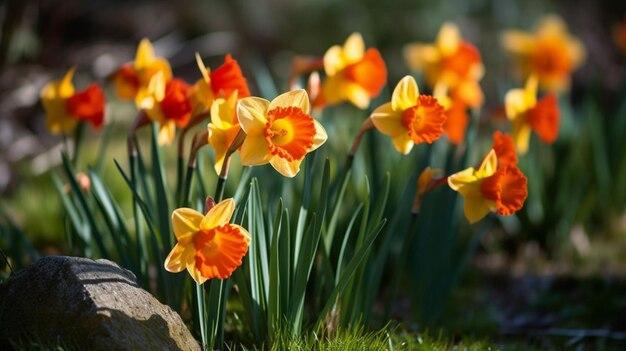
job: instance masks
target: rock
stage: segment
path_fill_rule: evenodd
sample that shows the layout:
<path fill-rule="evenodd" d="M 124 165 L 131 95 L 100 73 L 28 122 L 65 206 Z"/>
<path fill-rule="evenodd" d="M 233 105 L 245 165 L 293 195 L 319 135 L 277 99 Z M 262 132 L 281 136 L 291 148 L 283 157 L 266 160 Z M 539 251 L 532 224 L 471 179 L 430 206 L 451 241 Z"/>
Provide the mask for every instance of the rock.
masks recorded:
<path fill-rule="evenodd" d="M 96 261 L 84 258 L 55 256 L 43 257 L 29 267 L 11 276 L 0 288 L 0 349 L 8 349 L 12 343 L 22 340 L 39 342 L 45 345 L 57 345 L 61 339 L 62 344 L 81 350 L 201 350 L 198 342 L 194 339 L 178 314 L 169 307 L 160 303 L 149 293 L 139 287 L 133 274 L 110 261 L 102 259 Z"/>

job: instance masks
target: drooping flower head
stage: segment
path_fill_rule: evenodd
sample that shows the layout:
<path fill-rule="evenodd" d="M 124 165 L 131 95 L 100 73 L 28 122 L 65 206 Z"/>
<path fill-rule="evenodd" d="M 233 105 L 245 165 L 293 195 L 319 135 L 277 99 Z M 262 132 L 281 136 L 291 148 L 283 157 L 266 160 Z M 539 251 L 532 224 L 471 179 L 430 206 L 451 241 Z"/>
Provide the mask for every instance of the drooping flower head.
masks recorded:
<path fill-rule="evenodd" d="M 145 110 L 149 118 L 159 124 L 159 133 L 158 138 L 159 144 L 168 144 L 174 139 L 176 126 L 183 128 L 187 125 L 191 116 L 192 110 L 191 104 L 189 98 L 189 86 L 183 81 L 179 79 L 174 79 L 166 81 L 162 71 L 153 76 L 143 98 L 141 108 Z"/>
<path fill-rule="evenodd" d="M 113 76 L 113 80 L 116 93 L 119 98 L 125 100 L 135 100 L 137 106 L 141 107 L 142 101 L 146 94 L 147 89 L 153 76 L 160 72 L 166 82 L 170 80 L 172 76 L 172 72 L 168 61 L 164 58 L 156 57 L 151 42 L 145 38 L 141 40 L 138 46 L 134 62 L 125 64 L 118 69 Z"/>
<path fill-rule="evenodd" d="M 527 152 L 530 138 L 531 130 L 535 132 L 544 143 L 553 143 L 556 139 L 558 135 L 559 125 L 559 112 L 557 100 L 554 93 L 549 93 L 537 101 L 537 89 L 538 81 L 536 76 L 531 76 L 528 80 L 524 89 L 512 89 L 508 91 L 505 97 L 505 108 L 508 119 L 512 122 L 512 136 L 516 147 L 519 153 L 523 154 Z"/>
<path fill-rule="evenodd" d="M 224 279 L 228 278 L 237 267 L 241 265 L 243 257 L 247 252 L 250 241 L 250 235 L 247 230 L 238 225 L 229 223 L 235 208 L 235 203 L 233 199 L 226 199 L 210 209 L 206 215 L 189 208 L 179 208 L 172 213 L 172 226 L 177 243 L 167 257 L 164 264 L 166 270 L 176 273 L 187 269 L 192 278 L 199 284 L 213 278 Z"/>
<path fill-rule="evenodd" d="M 429 95 L 420 95 L 417 84 L 412 76 L 405 76 L 397 85 L 393 92 L 391 102 L 382 105 L 374 110 L 370 118 L 377 129 L 382 133 L 391 137 L 394 146 L 400 153 L 407 154 L 411 151 L 413 145 L 425 142 L 430 144 L 439 138 L 443 132 L 443 126 L 446 120 L 444 109 L 435 98 Z"/>
<path fill-rule="evenodd" d="M 367 108 L 370 103 L 370 99 L 379 95 L 387 79 L 387 69 L 379 51 L 373 47 L 366 51 L 364 41 L 360 33 L 354 33 L 348 37 L 343 46 L 335 45 L 328 49 L 325 54 L 323 60 L 326 78 L 323 84 L 321 93 L 315 103 L 316 106 L 331 105 L 347 101 L 361 109 Z"/>
<path fill-rule="evenodd" d="M 504 32 L 501 37 L 502 47 L 516 59 L 520 69 L 525 78 L 534 75 L 538 76 L 540 87 L 553 91 L 560 91 L 568 88 L 570 84 L 570 74 L 584 62 L 585 56 L 585 49 L 582 43 L 576 38 L 570 35 L 564 22 L 558 16 L 547 16 L 540 21 L 536 27 L 534 34 L 517 30 L 509 30 Z"/>
<path fill-rule="evenodd" d="M 448 185 L 454 190 L 460 193 L 464 200 L 464 214 L 470 223 L 476 222 L 487 215 L 490 210 L 501 215 L 511 215 L 521 209 L 527 197 L 527 179 L 519 169 L 515 166 L 498 167 L 498 159 L 496 151 L 492 149 L 483 160 L 478 169 L 471 167 L 448 177 Z"/>
<path fill-rule="evenodd" d="M 222 98 L 218 98 L 213 101 L 211 108 L 211 121 L 208 125 L 208 143 L 215 149 L 215 156 L 214 167 L 217 174 L 221 171 L 225 156 L 228 149 L 241 129 L 237 115 L 237 109 L 238 93 L 236 89 L 227 99 Z"/>
<path fill-rule="evenodd" d="M 104 121 L 104 112 L 105 96 L 100 86 L 94 83 L 90 85 L 84 90 L 76 93 L 72 81 L 75 70 L 72 67 L 61 80 L 48 83 L 41 91 L 41 100 L 46 112 L 46 124 L 48 129 L 53 133 L 67 133 L 74 129 L 79 121 L 87 121 L 95 128 L 100 128 Z"/>
<path fill-rule="evenodd" d="M 247 135 L 241 147 L 241 164 L 250 166 L 261 165 L 269 163 L 280 173 L 287 177 L 293 177 L 298 173 L 300 165 L 306 154 L 316 149 L 326 141 L 327 135 L 322 125 L 309 115 L 310 105 L 307 93 L 303 90 L 295 90 L 280 95 L 270 102 L 264 99 L 256 97 L 249 97 L 240 99 L 237 106 L 237 114 L 241 127 Z"/>
<path fill-rule="evenodd" d="M 451 23 L 445 23 L 441 28 L 434 44 L 412 43 L 405 46 L 404 51 L 405 60 L 410 69 L 424 72 L 426 81 L 430 87 L 434 87 L 439 83 L 443 83 L 456 92 L 456 96 L 468 106 L 474 108 L 483 104 L 483 93 L 478 83 L 485 72 L 480 53 L 472 43 L 462 40 L 458 27 Z"/>
<path fill-rule="evenodd" d="M 232 58 L 230 54 L 225 56 L 224 64 L 212 71 L 205 66 L 199 55 L 196 55 L 196 60 L 199 68 L 202 74 L 202 78 L 197 81 L 192 88 L 191 100 L 195 111 L 199 111 L 211 108 L 214 100 L 218 98 L 228 99 L 234 92 L 237 92 L 239 98 L 248 97 L 250 93 L 247 82 L 237 61 Z"/>

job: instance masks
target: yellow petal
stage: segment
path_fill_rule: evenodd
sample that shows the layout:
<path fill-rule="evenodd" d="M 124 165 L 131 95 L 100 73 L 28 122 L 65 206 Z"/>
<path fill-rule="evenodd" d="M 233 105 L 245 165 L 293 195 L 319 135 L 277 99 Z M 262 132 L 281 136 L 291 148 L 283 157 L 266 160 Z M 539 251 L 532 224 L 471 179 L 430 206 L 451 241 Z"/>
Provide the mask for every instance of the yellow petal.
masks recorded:
<path fill-rule="evenodd" d="M 240 155 L 240 161 L 242 165 L 247 166 L 254 166 L 266 164 L 270 161 L 272 155 L 270 153 L 265 136 L 261 134 L 262 135 L 253 136 L 247 135 L 245 139 L 241 148 Z"/>
<path fill-rule="evenodd" d="M 392 142 L 396 150 L 401 153 L 405 155 L 409 153 L 412 149 L 414 145 L 414 143 L 410 137 L 409 138 L 408 133 L 405 133 L 392 137 Z"/>
<path fill-rule="evenodd" d="M 202 276 L 200 272 L 196 267 L 195 261 L 195 257 L 193 262 L 188 262 L 187 267 L 187 269 L 189 273 L 196 283 L 200 285 L 207 281 L 208 279 Z"/>
<path fill-rule="evenodd" d="M 355 32 L 348 37 L 345 42 L 343 48 L 343 53 L 346 65 L 352 64 L 358 62 L 363 58 L 365 51 L 365 46 L 364 41 L 360 33 Z"/>
<path fill-rule="evenodd" d="M 195 53 L 196 62 L 205 82 L 210 82 L 210 71 L 205 65 L 203 61 L 198 52 Z"/>
<path fill-rule="evenodd" d="M 436 42 L 438 49 L 443 56 L 450 56 L 456 52 L 461 41 L 461 38 L 459 30 L 457 26 L 451 23 L 445 23 L 441 28 L 438 34 Z"/>
<path fill-rule="evenodd" d="M 154 57 L 154 50 L 152 45 L 149 39 L 145 38 L 141 40 L 141 41 L 138 47 L 136 54 L 134 65 L 136 69 L 141 69 L 146 67 L 153 61 Z"/>
<path fill-rule="evenodd" d="M 394 111 L 403 111 L 412 107 L 416 105 L 419 94 L 419 90 L 417 84 L 415 80 L 412 76 L 408 76 L 403 77 L 396 86 L 392 94 L 391 102 L 391 106 Z"/>
<path fill-rule="evenodd" d="M 166 258 L 164 264 L 165 269 L 170 272 L 175 273 L 181 272 L 187 267 L 189 263 L 193 264 L 194 256 L 195 251 L 193 247 L 193 243 L 189 243 L 192 245 L 182 245 L 178 242 Z"/>
<path fill-rule="evenodd" d="M 525 91 L 522 89 L 510 89 L 505 96 L 505 108 L 506 114 L 509 120 L 514 121 L 522 117 L 526 112 L 531 107 L 527 101 Z"/>
<path fill-rule="evenodd" d="M 314 123 L 316 131 L 311 148 L 308 150 L 309 152 L 315 150 L 321 146 L 323 144 L 324 144 L 328 137 L 324 127 L 317 120 L 313 120 Z"/>
<path fill-rule="evenodd" d="M 58 96 L 62 98 L 67 98 L 73 95 L 74 93 L 74 87 L 72 83 L 73 76 L 75 72 L 75 67 L 71 67 L 68 71 L 63 78 L 59 84 L 58 89 Z"/>
<path fill-rule="evenodd" d="M 563 37 L 567 35 L 567 27 L 563 20 L 559 17 L 555 15 L 550 15 L 543 17 L 539 23 L 538 23 L 536 31 L 538 35 L 542 36 L 551 37 Z"/>
<path fill-rule="evenodd" d="M 174 140 L 175 136 L 176 129 L 176 125 L 174 121 L 168 120 L 170 121 L 164 121 L 161 123 L 159 123 L 158 140 L 158 145 L 169 145 Z"/>
<path fill-rule="evenodd" d="M 483 179 L 492 176 L 496 172 L 498 164 L 497 163 L 497 156 L 494 149 L 491 149 L 487 155 L 482 162 L 475 174 L 478 179 Z"/>
<path fill-rule="evenodd" d="M 437 62 L 441 60 L 441 56 L 436 47 L 432 45 L 421 44 L 417 43 L 412 43 L 405 46 L 403 51 L 405 60 L 410 70 L 416 71 L 420 71 L 424 69 L 428 65 Z"/>
<path fill-rule="evenodd" d="M 301 89 L 297 89 L 282 94 L 277 97 L 271 101 L 267 109 L 269 111 L 274 109 L 278 107 L 297 107 L 301 109 L 305 114 L 309 114 L 310 108 L 309 97 L 305 90 Z"/>
<path fill-rule="evenodd" d="M 407 130 L 402 123 L 402 116 L 401 112 L 393 110 L 391 103 L 387 103 L 380 106 L 373 111 L 370 117 L 375 127 L 382 133 L 389 136 L 394 137 L 401 135 L 407 134 Z"/>
<path fill-rule="evenodd" d="M 263 132 L 266 126 L 267 120 L 266 115 L 270 102 L 264 99 L 256 97 L 246 97 L 239 100 L 237 104 L 237 115 L 241 126 L 244 131 L 249 137 L 254 136 L 263 136 Z"/>
<path fill-rule="evenodd" d="M 365 109 L 369 107 L 370 101 L 370 96 L 368 92 L 363 87 L 358 84 L 354 83 L 348 83 L 344 85 L 346 90 L 345 89 L 346 98 L 355 106 L 360 109 Z"/>
<path fill-rule="evenodd" d="M 283 158 L 275 156 L 270 160 L 270 164 L 281 174 L 286 177 L 292 178 L 298 173 L 300 169 L 299 167 L 301 163 L 304 158 L 297 160 L 289 161 Z"/>
<path fill-rule="evenodd" d="M 572 68 L 576 68 L 580 66 L 585 60 L 586 56 L 586 51 L 584 46 L 581 41 L 573 38 L 571 38 L 568 44 L 568 49 L 570 58 L 572 62 Z"/>
<path fill-rule="evenodd" d="M 527 80 L 525 88 L 525 97 L 528 108 L 534 107 L 536 105 L 536 101 L 538 85 L 538 77 L 535 75 L 531 75 Z"/>
<path fill-rule="evenodd" d="M 231 128 L 235 122 L 236 115 L 237 99 L 237 90 L 235 90 L 228 99 L 219 98 L 213 101 L 211 108 L 211 123 L 216 127 L 220 129 L 225 130 Z"/>
<path fill-rule="evenodd" d="M 339 45 L 335 45 L 327 50 L 323 58 L 324 65 L 324 69 L 327 76 L 332 76 L 336 75 L 338 71 L 342 70 L 346 65 L 343 56 L 343 50 Z"/>
<path fill-rule="evenodd" d="M 444 82 L 438 82 L 433 89 L 433 95 L 437 100 L 440 105 L 447 111 L 452 105 L 452 100 L 448 95 L 449 86 Z"/>
<path fill-rule="evenodd" d="M 488 200 L 480 196 L 469 196 L 464 198 L 464 213 L 466 217 L 470 223 L 474 223 L 485 217 L 493 206 L 493 201 Z"/>
<path fill-rule="evenodd" d="M 533 52 L 534 48 L 536 44 L 536 40 L 534 36 L 525 32 L 517 30 L 510 30 L 502 33 L 500 37 L 500 41 L 503 48 L 507 51 L 513 54 L 517 54 L 526 55 Z"/>
<path fill-rule="evenodd" d="M 475 183 L 478 179 L 475 175 L 475 170 L 472 166 L 466 169 L 449 176 L 447 180 L 449 185 L 451 189 L 460 192 L 465 187 Z"/>
<path fill-rule="evenodd" d="M 235 209 L 235 204 L 234 199 L 230 198 L 222 201 L 213 207 L 204 217 L 200 225 L 200 230 L 208 230 L 229 223 L 230 220 Z"/>
<path fill-rule="evenodd" d="M 522 120 L 513 122 L 512 137 L 516 147 L 518 153 L 523 154 L 527 152 L 529 144 L 531 132 L 532 130 L 529 124 L 524 120 Z"/>

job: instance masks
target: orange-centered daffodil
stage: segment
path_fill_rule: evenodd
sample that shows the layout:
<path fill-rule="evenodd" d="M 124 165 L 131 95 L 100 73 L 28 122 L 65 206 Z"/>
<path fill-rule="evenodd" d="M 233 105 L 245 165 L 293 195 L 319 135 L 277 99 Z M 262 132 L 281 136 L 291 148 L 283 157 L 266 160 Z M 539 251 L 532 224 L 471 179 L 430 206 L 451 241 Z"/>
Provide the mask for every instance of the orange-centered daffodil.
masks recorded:
<path fill-rule="evenodd" d="M 451 188 L 461 194 L 464 199 L 464 214 L 470 223 L 474 223 L 485 217 L 490 210 L 502 215 L 512 215 L 522 207 L 527 197 L 527 179 L 519 169 L 515 166 L 498 167 L 498 159 L 496 151 L 492 149 L 483 160 L 478 169 L 471 167 L 448 177 L 448 183 Z"/>
<path fill-rule="evenodd" d="M 540 21 L 536 27 L 534 34 L 517 30 L 505 31 L 501 37 L 502 46 L 518 61 L 519 67 L 524 76 L 536 75 L 542 88 L 554 91 L 560 91 L 569 87 L 571 73 L 582 64 L 585 58 L 585 49 L 581 41 L 570 35 L 564 22 L 558 16 L 547 16 Z"/>
<path fill-rule="evenodd" d="M 41 91 L 41 100 L 46 113 L 46 124 L 48 129 L 53 133 L 67 133 L 74 129 L 76 125 L 79 121 L 87 121 L 95 128 L 100 128 L 104 121 L 104 112 L 105 96 L 100 86 L 94 83 L 81 92 L 75 92 L 72 80 L 75 71 L 72 67 L 61 80 L 48 83 Z"/>
<path fill-rule="evenodd" d="M 467 110 L 469 108 L 463 99 L 459 98 L 455 93 L 448 88 L 446 84 L 440 82 L 435 87 L 433 91 L 433 95 L 444 108 L 447 119 L 443 126 L 445 135 L 452 144 L 459 145 L 464 141 L 467 127 L 470 121 Z"/>
<path fill-rule="evenodd" d="M 168 144 L 174 139 L 176 126 L 185 127 L 191 116 L 192 109 L 189 99 L 189 87 L 184 81 L 177 79 L 166 81 L 162 72 L 158 72 L 151 80 L 142 103 L 141 108 L 145 110 L 149 118 L 159 124 L 159 131 L 158 140 L 159 144 Z"/>
<path fill-rule="evenodd" d="M 456 92 L 454 94 L 468 106 L 474 108 L 481 106 L 483 101 L 483 93 L 478 83 L 485 72 L 480 53 L 471 43 L 462 40 L 458 27 L 451 23 L 445 23 L 440 30 L 434 44 L 413 43 L 406 45 L 404 49 L 405 60 L 410 69 L 424 72 L 426 81 L 431 88 L 439 83 L 443 83 Z"/>
<path fill-rule="evenodd" d="M 220 174 L 227 150 L 234 140 L 241 128 L 236 113 L 238 97 L 238 91 L 236 90 L 226 99 L 222 98 L 218 98 L 213 101 L 211 108 L 211 121 L 208 125 L 208 143 L 215 149 L 215 156 L 214 167 L 217 174 Z"/>
<path fill-rule="evenodd" d="M 556 139 L 558 135 L 559 125 L 559 112 L 557 100 L 555 94 L 551 93 L 537 101 L 537 91 L 538 81 L 536 76 L 531 76 L 528 80 L 524 89 L 512 89 L 508 91 L 505 97 L 505 108 L 507 116 L 512 123 L 512 136 L 516 147 L 519 153 L 523 154 L 527 152 L 528 148 L 531 130 L 534 130 L 543 142 L 548 143 L 553 143 Z"/>
<path fill-rule="evenodd" d="M 143 38 L 138 46 L 134 62 L 125 64 L 114 73 L 113 80 L 116 93 L 119 98 L 125 100 L 135 100 L 137 106 L 141 108 L 142 100 L 146 95 L 148 87 L 153 76 L 160 72 L 163 74 L 163 80 L 168 81 L 173 77 L 169 63 L 166 59 L 155 56 L 153 47 L 150 40 Z"/>
<path fill-rule="evenodd" d="M 429 95 L 420 95 L 417 84 L 412 76 L 405 76 L 397 85 L 393 92 L 391 102 L 382 105 L 374 110 L 370 118 L 375 127 L 382 133 L 391 137 L 394 146 L 400 153 L 408 154 L 414 145 L 424 142 L 431 143 L 438 139 L 443 132 L 443 126 L 446 120 L 444 109 L 435 98 Z"/>
<path fill-rule="evenodd" d="M 327 135 L 322 125 L 309 115 L 310 105 L 307 93 L 303 90 L 295 90 L 280 95 L 270 102 L 264 99 L 256 97 L 249 97 L 240 99 L 237 106 L 237 115 L 241 127 L 247 135 L 241 147 L 241 164 L 250 166 L 261 165 L 269 163 L 280 173 L 287 177 L 293 177 L 298 173 L 300 165 L 306 154 L 316 149 L 326 141 Z"/>
<path fill-rule="evenodd" d="M 343 46 L 335 45 L 328 49 L 323 58 L 324 67 L 326 78 L 323 84 L 321 93 L 315 103 L 318 106 L 337 104 L 344 101 L 349 101 L 358 108 L 364 109 L 369 106 L 371 98 L 378 96 L 387 80 L 387 70 L 384 62 L 378 50 L 370 47 L 366 52 L 363 37 L 358 33 L 354 33 L 348 37 Z"/>
<path fill-rule="evenodd" d="M 177 243 L 167 257 L 164 264 L 166 270 L 174 273 L 181 272 L 186 268 L 196 283 L 201 284 L 211 278 L 225 279 L 229 277 L 237 267 L 241 265 L 243 257 L 247 252 L 250 241 L 250 235 L 247 230 L 238 225 L 229 223 L 235 208 L 235 203 L 233 199 L 227 199 L 212 207 L 205 216 L 198 211 L 188 208 L 180 208 L 175 210 L 172 215 L 172 226 Z"/>
<path fill-rule="evenodd" d="M 206 109 L 210 109 L 214 100 L 218 98 L 228 98 L 236 91 L 239 98 L 251 96 L 247 82 L 237 61 L 232 58 L 230 54 L 225 56 L 224 64 L 212 71 L 205 66 L 199 55 L 196 55 L 197 64 L 202 74 L 202 78 L 197 81 L 192 88 L 191 99 L 195 111 L 200 112 Z"/>

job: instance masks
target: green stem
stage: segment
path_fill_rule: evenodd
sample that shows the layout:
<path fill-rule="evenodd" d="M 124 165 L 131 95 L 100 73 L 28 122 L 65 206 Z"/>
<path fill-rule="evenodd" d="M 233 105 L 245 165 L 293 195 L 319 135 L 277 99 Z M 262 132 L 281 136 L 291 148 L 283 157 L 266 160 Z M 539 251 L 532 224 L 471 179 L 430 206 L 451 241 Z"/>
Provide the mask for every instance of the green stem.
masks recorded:
<path fill-rule="evenodd" d="M 199 324 L 203 350 L 209 348 L 208 331 L 206 317 L 205 292 L 202 284 L 196 284 L 196 296 L 198 307 L 198 320 Z"/>

